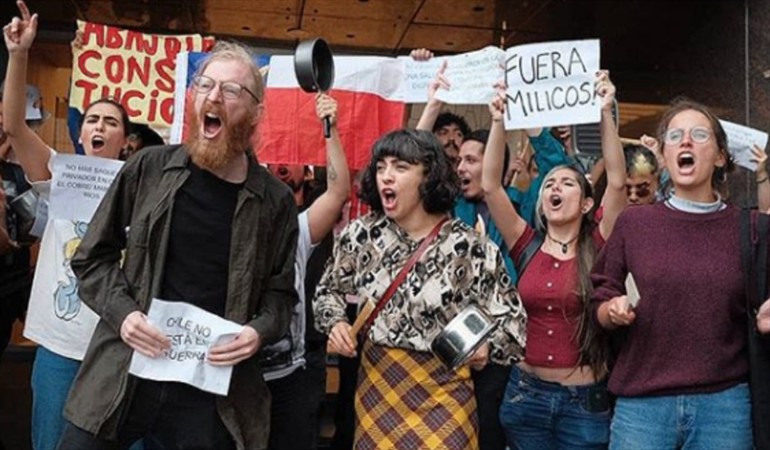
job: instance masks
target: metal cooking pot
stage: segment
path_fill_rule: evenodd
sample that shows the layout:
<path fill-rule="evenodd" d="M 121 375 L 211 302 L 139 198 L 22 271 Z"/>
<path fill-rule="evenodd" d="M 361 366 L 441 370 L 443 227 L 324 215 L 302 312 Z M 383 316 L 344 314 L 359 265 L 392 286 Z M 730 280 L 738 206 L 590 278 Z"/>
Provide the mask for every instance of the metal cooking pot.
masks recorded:
<path fill-rule="evenodd" d="M 29 189 L 15 198 L 9 204 L 10 209 L 14 211 L 17 217 L 19 235 L 17 238 L 18 241 L 34 241 L 36 237 L 28 235 L 35 221 L 38 201 L 38 195 L 33 189 Z"/>
<path fill-rule="evenodd" d="M 319 39 L 308 40 L 300 42 L 297 47 L 294 54 L 294 65 L 296 77 L 301 88 L 306 92 L 311 93 L 328 91 L 332 86 L 334 78 L 334 63 L 332 53 L 327 43 L 323 39 Z M 331 121 L 329 117 L 325 117 L 323 121 L 324 127 L 324 137 L 329 139 L 331 130 Z"/>
<path fill-rule="evenodd" d="M 483 344 L 494 328 L 494 323 L 484 312 L 474 305 L 470 305 L 453 318 L 436 337 L 431 344 L 431 349 L 436 356 L 449 367 L 454 370 L 461 365 Z"/>

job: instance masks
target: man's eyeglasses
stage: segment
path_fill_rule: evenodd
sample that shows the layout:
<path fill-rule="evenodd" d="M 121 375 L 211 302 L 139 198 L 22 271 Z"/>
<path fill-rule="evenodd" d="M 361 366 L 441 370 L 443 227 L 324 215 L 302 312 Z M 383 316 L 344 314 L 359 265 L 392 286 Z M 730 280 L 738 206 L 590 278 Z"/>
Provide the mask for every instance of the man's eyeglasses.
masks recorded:
<path fill-rule="evenodd" d="M 238 83 L 232 81 L 218 82 L 207 76 L 203 75 L 199 75 L 192 78 L 192 88 L 197 92 L 204 94 L 210 93 L 219 82 L 221 97 L 230 100 L 239 99 L 243 91 L 247 92 L 257 103 L 260 103 L 260 99 L 248 88 Z"/>
<path fill-rule="evenodd" d="M 708 128 L 699 126 L 690 129 L 689 134 L 692 141 L 696 143 L 706 143 L 711 137 L 712 133 Z M 685 130 L 678 128 L 671 129 L 668 129 L 665 134 L 665 143 L 669 145 L 678 145 L 683 139 L 685 134 Z"/>

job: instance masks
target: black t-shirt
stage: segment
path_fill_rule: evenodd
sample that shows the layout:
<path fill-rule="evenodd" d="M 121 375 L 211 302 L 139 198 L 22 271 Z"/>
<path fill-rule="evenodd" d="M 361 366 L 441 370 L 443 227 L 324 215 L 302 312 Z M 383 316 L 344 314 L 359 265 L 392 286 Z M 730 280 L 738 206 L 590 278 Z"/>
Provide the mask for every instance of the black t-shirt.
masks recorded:
<path fill-rule="evenodd" d="M 227 293 L 231 236 L 231 230 L 239 192 L 243 185 L 228 182 L 190 163 L 190 175 L 176 195 L 172 213 L 170 234 L 161 293 L 161 299 L 172 301 L 182 301 L 192 304 L 217 315 L 224 316 Z"/>

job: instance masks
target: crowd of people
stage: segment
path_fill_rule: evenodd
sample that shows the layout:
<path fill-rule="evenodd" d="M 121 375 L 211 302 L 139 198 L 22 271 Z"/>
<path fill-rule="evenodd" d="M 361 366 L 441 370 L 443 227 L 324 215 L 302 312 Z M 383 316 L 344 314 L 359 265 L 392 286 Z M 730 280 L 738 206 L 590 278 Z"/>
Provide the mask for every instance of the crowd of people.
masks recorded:
<path fill-rule="evenodd" d="M 126 160 L 89 223 L 47 218 L 33 279 L 30 274 L 30 237 L 25 212 L 9 205 L 29 192 L 48 202 L 56 152 L 35 132 L 43 115 L 27 93 L 27 66 L 39 19 L 19 0 L 20 15 L 3 28 L 9 59 L 3 87 L 0 141 L 0 289 L 2 348 L 7 345 L 13 321 L 24 314 L 24 336 L 38 344 L 31 377 L 33 449 L 313 449 L 318 445 L 320 409 L 325 396 L 327 356 L 337 354 L 341 370 L 336 449 L 557 449 L 770 448 L 767 435 L 758 432 L 756 416 L 765 413 L 770 399 L 759 399 L 750 354 L 770 355 L 770 301 L 749 302 L 762 275 L 747 269 L 744 249 L 767 240 L 760 215 L 770 210 L 770 193 L 764 148 L 754 147 L 760 213 L 743 214 L 723 189 L 734 164 L 721 122 L 706 105 L 679 99 L 665 112 L 654 135 L 623 145 L 614 113 L 616 89 L 607 71 L 595 73 L 594 92 L 600 107 L 601 160 L 590 173 L 574 159 L 565 130 L 527 129 L 528 150 L 513 155 L 505 141 L 505 85 L 499 84 L 489 106 L 489 128 L 473 130 L 462 117 L 445 111 L 435 93 L 450 86 L 444 62 L 428 88 L 428 102 L 415 129 L 398 129 L 379 137 L 359 178 L 359 193 L 370 212 L 334 233 L 354 183 L 337 130 L 338 103 L 323 92 L 315 97 L 317 118 L 330 121 L 325 170 L 299 165 L 260 165 L 250 143 L 264 113 L 265 82 L 247 47 L 220 41 L 192 77 L 184 143 L 168 146 L 149 130 L 131 124 L 123 105 L 106 97 L 85 108 L 79 139 L 87 156 Z M 161 358 L 173 343 L 147 316 L 154 299 L 184 302 L 244 326 L 233 339 L 209 346 L 204 364 L 233 368 L 227 395 L 217 395 L 184 383 L 144 379 L 128 372 L 133 354 Z M 432 352 L 432 343 L 452 319 L 475 307 L 495 325 L 489 336 L 455 368 Z M 411 57 L 425 61 L 434 55 L 420 48 Z"/>

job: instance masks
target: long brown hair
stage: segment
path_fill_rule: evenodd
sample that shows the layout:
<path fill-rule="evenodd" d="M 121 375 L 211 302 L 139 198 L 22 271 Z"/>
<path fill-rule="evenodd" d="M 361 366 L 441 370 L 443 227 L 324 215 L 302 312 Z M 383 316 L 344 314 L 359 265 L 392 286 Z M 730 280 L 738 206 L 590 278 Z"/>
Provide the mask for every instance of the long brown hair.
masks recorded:
<path fill-rule="evenodd" d="M 589 212 L 582 215 L 576 247 L 578 276 L 576 294 L 581 302 L 581 309 L 576 336 L 579 347 L 579 356 L 578 365 L 588 365 L 595 375 L 607 371 L 609 357 L 609 346 L 607 337 L 592 319 L 592 313 L 590 305 L 593 288 L 590 276 L 596 256 L 596 248 L 594 242 L 593 235 L 596 225 L 593 219 L 597 203 Z M 547 234 L 547 221 L 543 212 L 543 195 L 545 183 L 555 172 L 566 168 L 574 173 L 582 193 L 581 201 L 593 197 L 592 186 L 581 172 L 570 166 L 562 165 L 554 168 L 547 173 L 541 186 L 536 206 L 536 227 L 540 233 Z"/>
<path fill-rule="evenodd" d="M 704 105 L 689 99 L 682 97 L 673 101 L 671 106 L 663 115 L 659 123 L 657 130 L 657 137 L 661 147 L 661 153 L 666 149 L 665 138 L 668 127 L 672 119 L 680 113 L 689 110 L 695 111 L 704 115 L 707 119 L 714 135 L 718 150 L 725 159 L 726 163 L 723 167 L 717 167 L 712 174 L 711 181 L 712 188 L 720 194 L 723 198 L 727 198 L 729 193 L 727 189 L 727 175 L 733 171 L 735 166 L 731 155 L 728 149 L 727 135 L 722 126 L 717 116 L 710 111 L 709 108 Z M 665 186 L 668 191 L 673 187 L 669 179 L 669 185 Z"/>

